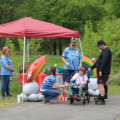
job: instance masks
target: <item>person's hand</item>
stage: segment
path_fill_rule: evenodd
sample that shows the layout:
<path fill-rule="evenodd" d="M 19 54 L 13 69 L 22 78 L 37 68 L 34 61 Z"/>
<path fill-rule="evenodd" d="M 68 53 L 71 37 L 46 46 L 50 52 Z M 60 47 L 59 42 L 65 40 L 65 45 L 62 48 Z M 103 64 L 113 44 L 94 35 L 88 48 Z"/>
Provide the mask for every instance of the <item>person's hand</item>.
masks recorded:
<path fill-rule="evenodd" d="M 76 79 L 80 78 L 78 77 L 74 78 Z"/>
<path fill-rule="evenodd" d="M 109 77 L 111 77 L 110 73 L 108 76 Z"/>
<path fill-rule="evenodd" d="M 69 66 L 69 63 L 68 62 L 64 63 L 67 65 L 65 66 Z"/>
<path fill-rule="evenodd" d="M 82 82 L 81 85 L 84 85 Z"/>
<path fill-rule="evenodd" d="M 67 83 L 66 82 L 65 87 L 68 87 L 70 85 Z"/>
<path fill-rule="evenodd" d="M 80 69 L 82 66 L 82 64 L 80 64 L 79 67 Z"/>
<path fill-rule="evenodd" d="M 88 71 L 91 71 L 91 68 L 88 68 Z"/>
<path fill-rule="evenodd" d="M 103 72 L 99 71 L 99 74 L 102 78 L 102 73 Z"/>
<path fill-rule="evenodd" d="M 15 69 L 13 69 L 12 72 L 15 72 Z"/>

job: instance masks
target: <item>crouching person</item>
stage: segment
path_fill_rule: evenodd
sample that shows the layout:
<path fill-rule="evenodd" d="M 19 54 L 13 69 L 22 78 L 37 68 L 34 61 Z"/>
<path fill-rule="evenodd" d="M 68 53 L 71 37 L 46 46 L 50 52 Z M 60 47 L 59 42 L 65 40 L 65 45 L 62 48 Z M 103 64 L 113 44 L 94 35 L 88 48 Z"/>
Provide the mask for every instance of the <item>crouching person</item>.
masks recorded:
<path fill-rule="evenodd" d="M 58 86 L 57 81 L 55 77 L 57 73 L 57 71 L 56 67 L 51 67 L 49 72 L 47 76 L 45 78 L 41 86 L 40 90 L 43 95 L 44 95 L 44 99 L 43 97 L 42 101 L 47 104 L 51 104 L 50 101 L 52 99 L 55 97 L 56 97 L 61 93 L 59 91 L 55 90 L 52 89 L 53 84 L 57 89 L 65 87 L 68 87 L 68 84 L 63 85 L 59 85 Z"/>

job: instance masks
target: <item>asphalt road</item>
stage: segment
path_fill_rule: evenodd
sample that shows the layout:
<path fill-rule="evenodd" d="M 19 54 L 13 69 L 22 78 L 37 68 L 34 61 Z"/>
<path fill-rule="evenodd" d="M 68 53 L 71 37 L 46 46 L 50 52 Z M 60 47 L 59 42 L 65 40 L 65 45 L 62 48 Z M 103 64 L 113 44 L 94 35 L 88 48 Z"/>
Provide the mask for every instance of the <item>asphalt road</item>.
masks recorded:
<path fill-rule="evenodd" d="M 43 101 L 37 102 L 27 102 L 18 104 L 4 108 L 0 109 L 0 120 L 117 120 L 118 117 L 120 117 L 120 95 L 109 95 L 109 99 L 110 100 L 106 101 L 106 105 L 95 105 L 93 98 L 92 96 L 89 104 L 87 103 L 84 105 L 80 102 L 75 101 L 73 104 L 71 104 L 69 102 L 61 101 L 56 100 L 58 99 L 54 99 L 50 102 L 52 103 L 51 105 L 47 105 L 42 102 Z"/>

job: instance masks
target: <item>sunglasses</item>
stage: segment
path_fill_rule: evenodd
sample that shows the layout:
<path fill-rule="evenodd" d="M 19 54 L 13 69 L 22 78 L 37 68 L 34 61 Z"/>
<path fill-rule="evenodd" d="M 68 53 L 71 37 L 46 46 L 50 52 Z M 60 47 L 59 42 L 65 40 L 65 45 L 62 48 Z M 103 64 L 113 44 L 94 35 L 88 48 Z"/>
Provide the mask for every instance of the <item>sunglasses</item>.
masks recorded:
<path fill-rule="evenodd" d="M 75 47 L 77 45 L 71 45 Z"/>

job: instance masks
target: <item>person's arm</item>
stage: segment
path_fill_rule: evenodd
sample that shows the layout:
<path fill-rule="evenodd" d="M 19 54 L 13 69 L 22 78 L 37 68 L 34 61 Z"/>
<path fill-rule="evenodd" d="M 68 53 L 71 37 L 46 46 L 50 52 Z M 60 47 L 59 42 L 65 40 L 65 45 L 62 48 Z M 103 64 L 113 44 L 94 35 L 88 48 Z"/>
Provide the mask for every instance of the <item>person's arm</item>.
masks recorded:
<path fill-rule="evenodd" d="M 78 73 L 77 73 L 72 77 L 71 81 L 74 81 L 79 78 Z"/>
<path fill-rule="evenodd" d="M 102 53 L 102 63 L 99 71 L 99 75 L 102 76 L 102 71 L 103 71 L 105 66 L 107 63 L 109 54 L 108 50 L 104 50 Z"/>
<path fill-rule="evenodd" d="M 16 71 L 8 65 L 4 65 L 7 69 L 13 72 Z"/>
<path fill-rule="evenodd" d="M 92 70 L 92 69 L 96 68 L 96 63 L 94 63 L 89 69 L 88 67 L 88 71 Z"/>
<path fill-rule="evenodd" d="M 88 78 L 86 74 L 84 75 L 85 85 L 87 83 L 88 79 Z"/>
<path fill-rule="evenodd" d="M 54 85 L 57 89 L 58 88 L 68 87 L 68 84 L 62 85 L 58 85 L 57 81 L 56 83 L 55 81 Z"/>
<path fill-rule="evenodd" d="M 85 84 L 87 84 L 87 80 L 85 80 Z"/>
<path fill-rule="evenodd" d="M 75 77 L 77 78 L 72 78 L 71 81 L 74 81 L 80 77 Z"/>
<path fill-rule="evenodd" d="M 64 59 L 66 58 L 62 57 L 62 61 L 68 66 L 69 66 L 69 63 Z"/>
<path fill-rule="evenodd" d="M 96 68 L 96 62 L 91 66 L 91 70 L 95 68 Z"/>
<path fill-rule="evenodd" d="M 80 58 L 79 62 L 80 62 L 79 68 L 83 67 L 82 66 L 82 60 Z"/>
<path fill-rule="evenodd" d="M 6 57 L 1 57 L 1 61 L 2 63 L 5 67 L 6 68 L 11 71 L 14 72 L 15 70 L 8 65 L 8 61 L 7 61 Z"/>
<path fill-rule="evenodd" d="M 69 63 L 65 60 L 67 59 L 65 59 L 67 54 L 68 48 L 66 48 L 63 53 L 62 56 L 62 61 L 67 65 L 65 66 L 69 66 Z"/>
<path fill-rule="evenodd" d="M 78 48 L 79 54 L 79 64 L 80 62 L 79 68 L 83 67 L 82 66 L 82 59 L 81 61 L 82 57 L 81 54 L 79 49 Z"/>

